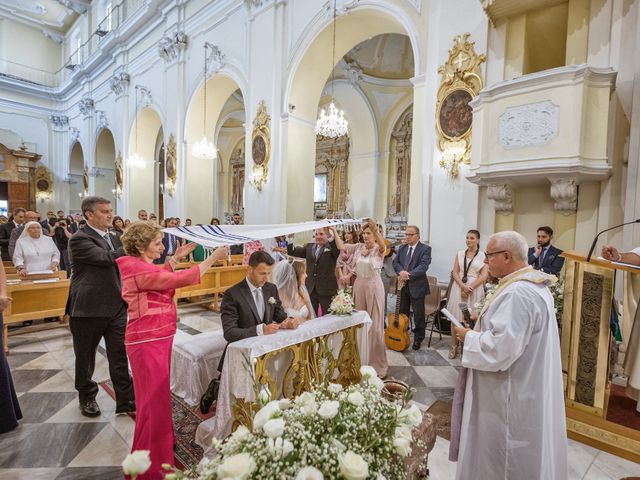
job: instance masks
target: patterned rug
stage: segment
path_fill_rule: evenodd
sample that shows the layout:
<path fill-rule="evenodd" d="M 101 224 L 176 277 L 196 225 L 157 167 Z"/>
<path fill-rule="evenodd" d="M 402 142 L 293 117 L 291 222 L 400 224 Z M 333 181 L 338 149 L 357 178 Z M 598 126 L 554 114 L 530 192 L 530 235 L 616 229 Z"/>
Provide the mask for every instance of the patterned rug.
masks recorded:
<path fill-rule="evenodd" d="M 436 419 L 436 429 L 437 435 L 447 440 L 450 440 L 451 424 L 451 413 L 452 403 L 439 400 L 436 400 L 426 412 L 433 414 Z"/>
<path fill-rule="evenodd" d="M 197 465 L 203 457 L 203 449 L 195 443 L 195 433 L 198 426 L 201 422 L 215 415 L 215 406 L 213 406 L 208 414 L 202 414 L 197 406 L 190 406 L 181 398 L 172 393 L 171 394 L 173 423 L 176 442 L 174 449 L 176 467 L 183 470 L 191 468 Z M 115 393 L 113 389 L 111 381 L 107 380 L 99 384 L 111 398 L 115 399 Z M 130 415 L 135 418 L 134 414 Z"/>

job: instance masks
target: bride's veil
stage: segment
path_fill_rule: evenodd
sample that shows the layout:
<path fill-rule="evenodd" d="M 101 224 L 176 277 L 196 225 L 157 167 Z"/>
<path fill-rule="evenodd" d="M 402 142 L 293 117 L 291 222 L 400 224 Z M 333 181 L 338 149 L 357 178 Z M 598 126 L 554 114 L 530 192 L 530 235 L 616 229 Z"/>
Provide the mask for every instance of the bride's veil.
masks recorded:
<path fill-rule="evenodd" d="M 277 263 L 272 273 L 272 281 L 276 286 L 284 309 L 300 310 L 306 305 L 309 312 L 312 312 L 311 303 L 306 287 L 303 284 L 299 289 L 296 272 L 291 262 L 296 260 L 285 261 L 284 260 Z"/>

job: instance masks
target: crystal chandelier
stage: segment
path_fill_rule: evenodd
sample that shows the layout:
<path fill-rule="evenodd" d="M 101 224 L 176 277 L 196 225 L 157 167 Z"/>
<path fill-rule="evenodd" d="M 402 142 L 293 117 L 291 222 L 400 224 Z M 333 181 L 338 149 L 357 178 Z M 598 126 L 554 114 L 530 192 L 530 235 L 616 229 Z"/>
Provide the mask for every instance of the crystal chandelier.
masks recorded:
<path fill-rule="evenodd" d="M 127 160 L 127 165 L 131 168 L 140 169 L 144 169 L 146 166 L 146 162 L 138 153 L 138 124 L 139 120 L 138 115 L 138 95 L 139 85 L 136 85 L 135 88 L 136 92 L 135 99 L 135 151 Z"/>
<path fill-rule="evenodd" d="M 207 50 L 209 46 L 209 43 L 205 42 L 204 47 L 204 101 L 203 124 L 203 135 L 202 139 L 194 144 L 192 148 L 192 155 L 203 160 L 212 160 L 216 158 L 216 149 L 212 142 L 209 142 L 206 136 L 207 103 Z"/>
<path fill-rule="evenodd" d="M 328 108 L 328 113 L 322 108 L 316 123 L 315 130 L 316 134 L 322 136 L 330 138 L 335 138 L 348 134 L 348 123 L 344 116 L 344 112 L 336 108 L 333 93 L 333 89 L 335 65 L 336 31 L 336 21 L 337 15 L 336 0 L 334 0 L 333 17 L 333 44 L 331 70 L 331 87 L 332 93 L 331 98 L 331 102 Z"/>
<path fill-rule="evenodd" d="M 337 109 L 333 100 L 328 107 L 328 115 L 325 109 L 321 109 L 320 114 L 317 120 L 315 128 L 316 134 L 326 137 L 333 138 L 339 137 L 348 134 L 348 123 L 344 116 L 344 112 Z"/>

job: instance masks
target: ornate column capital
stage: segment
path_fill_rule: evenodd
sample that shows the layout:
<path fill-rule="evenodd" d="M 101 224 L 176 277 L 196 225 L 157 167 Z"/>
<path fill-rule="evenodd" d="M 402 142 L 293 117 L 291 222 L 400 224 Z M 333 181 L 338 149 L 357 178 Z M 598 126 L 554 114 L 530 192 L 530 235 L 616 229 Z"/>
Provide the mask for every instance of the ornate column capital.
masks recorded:
<path fill-rule="evenodd" d="M 496 212 L 508 215 L 513 213 L 513 191 L 511 186 L 507 184 L 489 184 L 487 190 L 487 194 L 488 198 L 494 201 Z"/>
<path fill-rule="evenodd" d="M 69 120 L 67 115 L 52 114 L 48 117 L 50 121 L 53 126 L 53 131 L 66 131 L 69 125 Z"/>
<path fill-rule="evenodd" d="M 183 32 L 179 31 L 172 34 L 165 34 L 158 44 L 158 53 L 165 63 L 167 65 L 178 59 L 179 56 L 182 51 L 186 50 L 188 43 L 188 36 Z"/>
<path fill-rule="evenodd" d="M 206 44 L 210 52 L 207 56 L 206 60 L 208 73 L 214 74 L 218 72 L 225 66 L 226 62 L 226 57 L 218 45 L 214 45 L 208 42 Z"/>
<path fill-rule="evenodd" d="M 557 211 L 566 215 L 574 214 L 577 210 L 577 205 L 578 187 L 575 179 L 560 178 L 562 179 L 549 179 L 551 183 L 550 192 L 551 198 L 555 201 L 554 208 Z"/>
<path fill-rule="evenodd" d="M 87 92 L 80 100 L 78 105 L 80 112 L 85 119 L 91 116 L 94 110 L 94 101 Z"/>
<path fill-rule="evenodd" d="M 119 98 L 127 93 L 130 81 L 130 77 L 128 73 L 123 70 L 115 73 L 110 80 L 110 86 L 111 90 L 116 96 L 116 98 Z"/>

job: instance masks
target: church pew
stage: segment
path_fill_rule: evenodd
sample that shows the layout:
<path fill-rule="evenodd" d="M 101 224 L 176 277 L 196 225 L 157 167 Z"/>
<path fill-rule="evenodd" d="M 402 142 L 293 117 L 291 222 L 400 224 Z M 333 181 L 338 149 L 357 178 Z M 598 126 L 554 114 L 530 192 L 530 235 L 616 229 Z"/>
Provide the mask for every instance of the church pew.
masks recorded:
<path fill-rule="evenodd" d="M 35 283 L 31 280 L 24 280 L 19 283 L 7 283 L 7 295 L 13 299 L 3 313 L 4 321 L 4 339 L 5 351 L 8 352 L 8 325 L 51 317 L 64 317 L 70 285 L 70 280 L 66 279 L 66 272 L 58 272 L 53 275 L 49 275 L 48 278 L 56 278 L 57 281 L 49 283 Z M 33 327 L 28 327 L 30 331 L 41 329 L 41 325 Z M 8 280 L 13 280 L 12 275 L 8 275 Z M 21 333 L 25 333 L 24 329 Z"/>
<path fill-rule="evenodd" d="M 209 295 L 214 295 L 212 307 L 213 311 L 218 311 L 219 295 L 227 289 L 240 281 L 246 276 L 247 266 L 243 265 L 230 265 L 232 266 L 212 267 L 202 276 L 199 284 L 180 288 L 176 290 L 174 298 L 176 302 L 180 299 L 185 299 L 198 296 Z"/>

